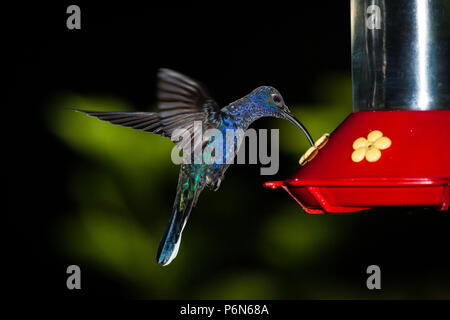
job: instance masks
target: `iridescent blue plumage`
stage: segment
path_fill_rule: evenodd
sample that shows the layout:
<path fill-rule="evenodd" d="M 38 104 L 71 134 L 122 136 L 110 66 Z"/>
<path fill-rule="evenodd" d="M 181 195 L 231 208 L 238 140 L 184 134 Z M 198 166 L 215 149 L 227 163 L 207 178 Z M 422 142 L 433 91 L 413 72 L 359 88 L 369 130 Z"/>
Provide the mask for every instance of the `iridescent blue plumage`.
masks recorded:
<path fill-rule="evenodd" d="M 208 129 L 217 129 L 225 138 L 228 130 L 245 130 L 256 120 L 263 117 L 273 117 L 286 119 L 292 122 L 303 131 L 312 146 L 313 142 L 309 134 L 300 122 L 294 118 L 276 88 L 265 86 L 259 87 L 246 96 L 220 109 L 214 101 L 210 98 L 205 89 L 192 79 L 177 72 L 162 68 L 158 74 L 158 89 L 159 113 L 139 112 L 104 112 L 82 111 L 89 115 L 117 124 L 159 134 L 163 136 L 171 137 L 176 129 L 183 128 L 191 132 L 190 139 L 184 140 L 176 140 L 177 147 L 182 149 L 188 145 L 192 155 L 211 147 L 216 141 L 212 138 L 195 139 Z M 159 246 L 156 259 L 159 264 L 167 265 L 176 257 L 179 247 L 182 233 L 191 211 L 195 205 L 202 190 L 207 186 L 214 190 L 218 189 L 231 160 L 236 156 L 237 146 L 237 136 L 230 141 L 223 140 L 221 149 L 222 157 L 211 158 L 201 163 L 185 163 L 181 165 L 176 196 L 170 220 Z M 196 121 L 201 123 L 200 132 L 195 125 Z"/>

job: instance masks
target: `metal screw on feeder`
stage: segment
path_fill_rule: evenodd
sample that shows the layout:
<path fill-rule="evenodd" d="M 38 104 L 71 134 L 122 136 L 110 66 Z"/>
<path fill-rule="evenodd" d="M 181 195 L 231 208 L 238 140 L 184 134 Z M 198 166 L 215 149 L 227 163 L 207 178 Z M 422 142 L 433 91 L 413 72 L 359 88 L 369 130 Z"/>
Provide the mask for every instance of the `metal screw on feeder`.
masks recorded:
<path fill-rule="evenodd" d="M 351 40 L 353 112 L 328 138 L 328 143 L 312 158 L 301 161 L 303 166 L 289 180 L 268 182 L 264 185 L 272 188 L 283 187 L 308 213 L 341 212 L 352 212 L 379 206 L 412 205 L 417 206 L 433 206 L 440 210 L 448 210 L 450 199 L 450 151 L 445 147 L 450 139 L 450 2 L 443 0 L 351 0 Z"/>

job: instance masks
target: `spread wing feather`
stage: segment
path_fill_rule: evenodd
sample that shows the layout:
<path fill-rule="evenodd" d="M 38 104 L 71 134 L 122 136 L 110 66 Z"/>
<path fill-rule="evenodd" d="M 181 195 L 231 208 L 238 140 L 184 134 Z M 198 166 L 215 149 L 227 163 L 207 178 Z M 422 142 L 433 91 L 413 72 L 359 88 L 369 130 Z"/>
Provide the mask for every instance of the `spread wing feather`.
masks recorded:
<path fill-rule="evenodd" d="M 115 124 L 158 134 L 164 137 L 171 137 L 175 130 L 183 128 L 191 132 L 189 141 L 180 141 L 176 142 L 178 147 L 182 149 L 185 144 L 194 140 L 203 131 L 213 127 L 217 127 L 221 120 L 221 114 L 218 106 L 213 99 L 209 97 L 206 89 L 196 81 L 178 72 L 168 69 L 160 69 L 158 73 L 158 88 L 157 93 L 159 112 L 103 112 L 97 111 L 75 110 L 105 121 Z M 205 146 L 205 141 L 202 141 L 201 146 L 197 144 L 191 143 L 192 149 Z M 195 121 L 201 121 L 202 127 L 194 126 Z"/>

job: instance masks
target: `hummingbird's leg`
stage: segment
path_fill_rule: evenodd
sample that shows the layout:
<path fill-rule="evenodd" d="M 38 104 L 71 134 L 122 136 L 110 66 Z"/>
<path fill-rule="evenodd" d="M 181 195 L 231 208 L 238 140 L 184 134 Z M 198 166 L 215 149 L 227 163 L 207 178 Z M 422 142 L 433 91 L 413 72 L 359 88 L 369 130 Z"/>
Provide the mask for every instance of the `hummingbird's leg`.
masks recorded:
<path fill-rule="evenodd" d="M 222 175 L 222 176 L 218 178 L 214 186 L 213 187 L 213 191 L 217 191 L 219 188 L 223 179 L 224 179 L 224 175 Z"/>

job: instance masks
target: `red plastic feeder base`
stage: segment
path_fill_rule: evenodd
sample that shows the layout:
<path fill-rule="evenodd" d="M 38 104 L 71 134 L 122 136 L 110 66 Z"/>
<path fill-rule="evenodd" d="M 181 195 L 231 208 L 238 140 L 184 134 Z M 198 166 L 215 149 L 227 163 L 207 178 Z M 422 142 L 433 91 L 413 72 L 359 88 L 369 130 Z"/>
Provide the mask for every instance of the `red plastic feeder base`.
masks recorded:
<path fill-rule="evenodd" d="M 265 182 L 264 186 L 272 188 L 282 187 L 309 213 L 321 213 L 352 212 L 369 209 L 378 206 L 433 206 L 440 210 L 448 210 L 450 199 L 450 150 L 448 146 L 450 139 L 450 110 L 439 110 L 435 111 L 382 111 L 353 113 L 330 135 L 328 143 L 320 150 L 316 157 L 298 170 L 290 180 Z M 366 137 L 374 130 L 380 130 L 384 137 L 388 137 L 392 143 L 387 149 L 380 149 L 381 155 L 378 160 L 370 162 L 366 159 L 356 162 L 352 160 L 353 144 L 358 137 Z"/>

